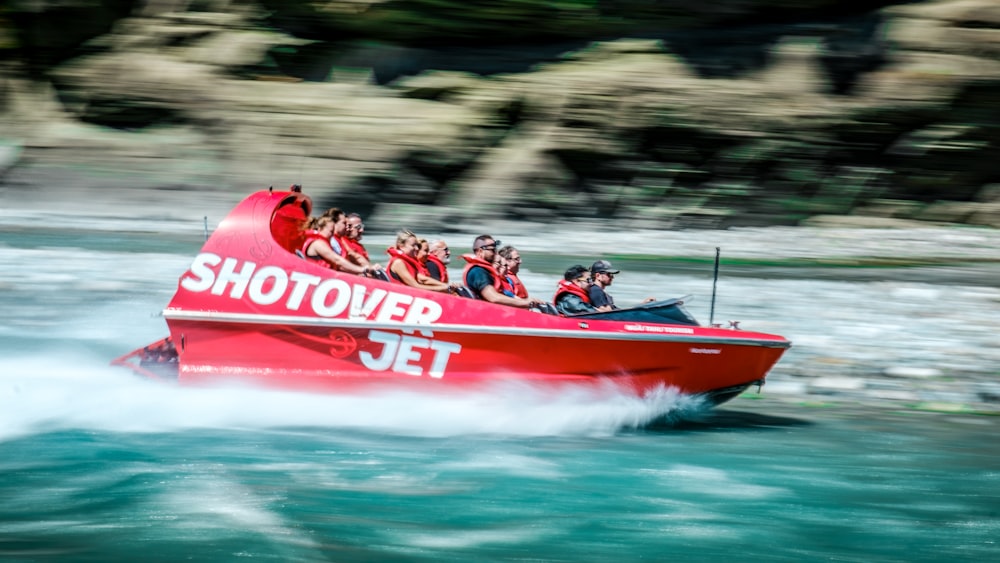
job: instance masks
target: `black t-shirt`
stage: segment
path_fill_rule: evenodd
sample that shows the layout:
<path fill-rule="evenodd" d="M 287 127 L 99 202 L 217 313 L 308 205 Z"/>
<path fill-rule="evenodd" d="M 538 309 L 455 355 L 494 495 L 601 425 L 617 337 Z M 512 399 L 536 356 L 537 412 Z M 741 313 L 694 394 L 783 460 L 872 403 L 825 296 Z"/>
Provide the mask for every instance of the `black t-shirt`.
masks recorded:
<path fill-rule="evenodd" d="M 487 286 L 492 286 L 494 282 L 492 275 L 484 268 L 480 266 L 473 266 L 467 273 L 465 281 L 467 286 L 477 297 L 482 298 L 482 290 Z"/>
<path fill-rule="evenodd" d="M 617 308 L 611 296 L 607 293 L 599 285 L 594 284 L 590 286 L 588 291 L 591 303 L 595 308 L 610 304 L 613 310 Z"/>
<path fill-rule="evenodd" d="M 441 281 L 443 278 L 442 273 L 437 263 L 431 260 L 427 260 L 426 265 L 427 269 L 431 277 L 436 280 Z"/>

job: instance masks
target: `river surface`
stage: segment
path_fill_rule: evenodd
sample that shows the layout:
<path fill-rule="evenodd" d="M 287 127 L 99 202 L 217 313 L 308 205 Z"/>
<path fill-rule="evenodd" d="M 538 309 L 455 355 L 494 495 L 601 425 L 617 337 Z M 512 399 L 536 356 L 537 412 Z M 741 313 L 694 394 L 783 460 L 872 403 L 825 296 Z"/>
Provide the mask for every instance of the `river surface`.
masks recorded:
<path fill-rule="evenodd" d="M 313 395 L 247 389 L 191 389 L 147 381 L 107 365 L 111 359 L 167 334 L 160 312 L 202 241 L 202 218 L 141 220 L 70 214 L 42 217 L 6 208 L 0 213 L 0 561 L 219 560 L 320 561 L 721 561 L 997 561 L 1000 557 L 1000 463 L 998 401 L 1000 286 L 995 267 L 1000 239 L 994 231 L 971 229 L 858 230 L 766 229 L 721 232 L 609 233 L 600 238 L 623 270 L 612 289 L 619 303 L 691 294 L 688 307 L 704 324 L 712 313 L 712 258 L 718 245 L 724 257 L 714 313 L 714 322 L 785 335 L 794 343 L 762 388 L 712 411 L 667 391 L 648 397 L 547 396 L 523 387 L 498 387 L 493 392 L 446 398 L 407 391 L 359 396 Z M 550 296 L 559 271 L 574 262 L 595 259 L 593 236 L 551 228 L 493 233 L 523 249 L 526 285 L 534 294 Z M 450 246 L 462 252 L 472 236 L 451 234 Z M 389 239 L 375 236 L 368 248 L 383 248 Z"/>

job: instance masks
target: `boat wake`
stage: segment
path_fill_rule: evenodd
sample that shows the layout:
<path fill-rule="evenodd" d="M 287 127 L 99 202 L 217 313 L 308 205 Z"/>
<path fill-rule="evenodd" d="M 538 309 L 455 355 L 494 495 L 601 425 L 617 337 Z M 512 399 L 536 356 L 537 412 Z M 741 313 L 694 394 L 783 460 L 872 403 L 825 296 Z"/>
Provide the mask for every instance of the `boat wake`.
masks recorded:
<path fill-rule="evenodd" d="M 521 436 L 580 436 L 607 435 L 652 424 L 698 417 L 710 408 L 702 399 L 680 394 L 673 389 L 660 387 L 639 398 L 613 386 L 562 390 L 558 392 L 522 382 L 501 382 L 475 391 L 439 393 L 397 389 L 345 394 L 313 394 L 248 387 L 183 387 L 139 378 L 119 368 L 108 367 L 95 358 L 52 360 L 34 357 L 2 360 L 0 369 L 0 441 L 43 433 L 78 429 L 138 433 L 174 432 L 190 429 L 244 429 L 323 428 L 402 435 L 437 437 L 482 434 Z"/>

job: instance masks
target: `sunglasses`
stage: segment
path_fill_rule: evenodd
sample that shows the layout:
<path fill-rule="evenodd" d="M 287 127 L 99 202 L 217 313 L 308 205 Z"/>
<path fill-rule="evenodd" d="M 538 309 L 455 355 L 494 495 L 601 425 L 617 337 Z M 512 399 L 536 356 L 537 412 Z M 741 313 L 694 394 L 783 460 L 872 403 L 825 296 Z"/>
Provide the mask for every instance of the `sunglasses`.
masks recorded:
<path fill-rule="evenodd" d="M 495 250 L 500 243 L 500 242 L 501 241 L 497 240 L 493 243 L 489 244 L 478 247 L 478 249 L 493 250 Z"/>
<path fill-rule="evenodd" d="M 591 283 L 593 282 L 593 278 L 588 277 L 586 278 L 579 278 L 575 281 L 582 281 L 587 283 Z"/>
<path fill-rule="evenodd" d="M 348 229 L 364 230 L 365 227 L 363 223 L 362 224 L 354 225 L 348 225 L 347 228 Z"/>

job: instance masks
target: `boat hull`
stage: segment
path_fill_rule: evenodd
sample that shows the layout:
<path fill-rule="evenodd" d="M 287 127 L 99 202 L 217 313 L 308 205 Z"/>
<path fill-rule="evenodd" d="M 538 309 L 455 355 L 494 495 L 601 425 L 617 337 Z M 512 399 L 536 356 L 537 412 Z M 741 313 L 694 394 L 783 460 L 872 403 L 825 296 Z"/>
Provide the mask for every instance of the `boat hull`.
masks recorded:
<path fill-rule="evenodd" d="M 599 334 L 500 334 L 484 334 L 437 328 L 421 331 L 367 328 L 349 324 L 317 327 L 213 321 L 176 320 L 170 323 L 174 342 L 182 342 L 178 378 L 182 383 L 205 384 L 230 376 L 267 385 L 305 389 L 335 390 L 367 383 L 407 384 L 423 381 L 440 386 L 476 387 L 499 379 L 557 383 L 615 383 L 641 393 L 665 384 L 690 394 L 759 381 L 784 352 L 782 347 L 747 343 L 735 344 L 720 338 L 683 337 L 648 339 L 611 339 Z"/>

